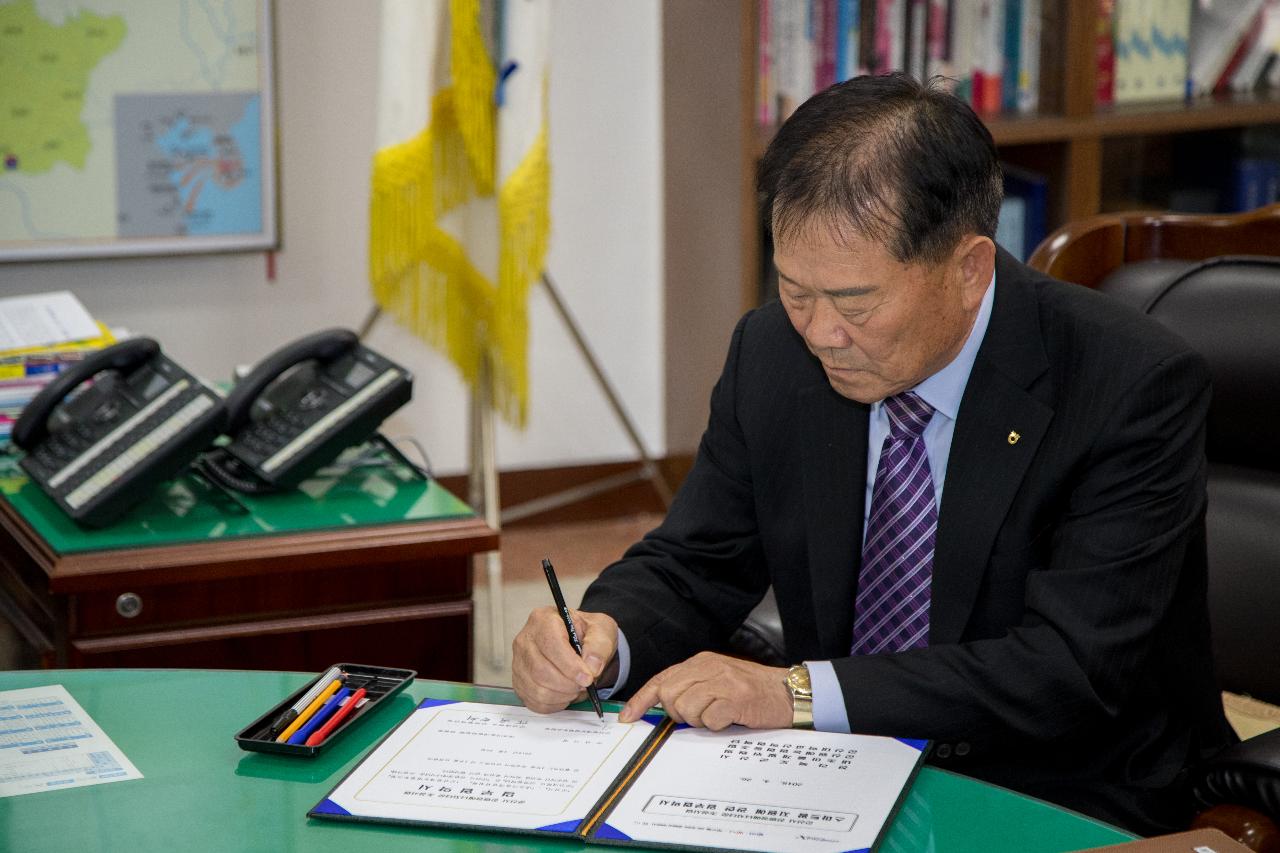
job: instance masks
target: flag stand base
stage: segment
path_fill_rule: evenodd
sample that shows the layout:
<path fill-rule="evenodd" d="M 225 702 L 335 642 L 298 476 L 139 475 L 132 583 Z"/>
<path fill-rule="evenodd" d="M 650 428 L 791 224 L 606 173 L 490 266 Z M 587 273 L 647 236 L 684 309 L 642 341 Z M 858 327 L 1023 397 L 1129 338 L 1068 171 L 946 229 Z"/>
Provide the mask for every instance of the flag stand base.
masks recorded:
<path fill-rule="evenodd" d="M 628 437 L 638 457 L 639 464 L 636 469 L 596 480 L 508 507 L 501 514 L 503 522 L 508 523 L 564 506 L 640 481 L 650 482 L 665 508 L 670 508 L 672 493 L 662 473 L 648 452 L 635 424 L 618 394 L 607 377 L 552 279 L 545 271 L 541 276 L 541 281 L 551 301 L 552 306 L 563 323 L 571 339 Z"/>
<path fill-rule="evenodd" d="M 649 481 L 666 509 L 672 503 L 672 492 L 662 473 L 648 452 L 634 422 L 590 347 L 554 283 L 545 271 L 540 279 L 560 320 L 628 437 L 638 457 L 638 466 L 634 469 L 500 509 L 493 410 L 489 382 L 490 365 L 487 356 L 482 359 L 478 380 L 471 392 L 469 423 L 469 455 L 468 502 L 493 530 L 500 532 L 502 525 L 575 503 L 638 481 Z M 490 605 L 490 657 L 493 667 L 503 667 L 506 662 L 502 599 L 502 568 L 500 551 L 484 554 Z M 365 339 L 383 311 L 375 304 L 359 329 L 359 338 Z"/>

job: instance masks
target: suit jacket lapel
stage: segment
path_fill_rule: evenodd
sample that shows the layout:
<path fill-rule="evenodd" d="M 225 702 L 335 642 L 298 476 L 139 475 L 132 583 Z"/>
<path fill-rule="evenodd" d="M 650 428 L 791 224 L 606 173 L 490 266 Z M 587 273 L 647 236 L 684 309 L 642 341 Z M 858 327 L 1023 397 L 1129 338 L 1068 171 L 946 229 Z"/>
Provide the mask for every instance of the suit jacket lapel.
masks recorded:
<path fill-rule="evenodd" d="M 995 538 L 1053 416 L 1053 410 L 1029 394 L 1030 384 L 1047 369 L 1048 361 L 1040 339 L 1038 308 L 1033 290 L 1015 261 L 1002 251 L 997 261 L 997 289 L 990 323 L 964 392 L 954 431 L 945 482 L 933 568 L 930 644 L 954 643 L 960 640 L 978 592 Z"/>
<path fill-rule="evenodd" d="M 804 511 L 816 630 L 823 654 L 830 656 L 848 655 L 851 640 L 857 577 L 860 563 L 863 508 L 866 480 L 866 450 L 869 407 L 839 396 L 823 378 L 821 383 L 801 390 L 801 410 L 805 412 L 802 440 Z"/>

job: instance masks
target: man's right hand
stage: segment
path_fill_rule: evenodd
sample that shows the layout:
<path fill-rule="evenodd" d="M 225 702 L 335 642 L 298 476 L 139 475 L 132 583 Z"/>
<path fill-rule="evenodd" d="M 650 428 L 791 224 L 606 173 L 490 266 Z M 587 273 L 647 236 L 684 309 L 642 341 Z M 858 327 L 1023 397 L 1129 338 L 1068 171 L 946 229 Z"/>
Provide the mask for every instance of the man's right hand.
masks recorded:
<path fill-rule="evenodd" d="M 569 611 L 584 652 L 580 658 L 570 643 L 567 630 L 558 610 L 550 605 L 532 610 L 525 625 L 513 641 L 512 677 L 514 690 L 526 706 L 539 713 L 549 713 L 561 710 L 585 695 L 585 687 L 598 677 L 616 653 L 618 625 L 608 614 L 573 610 Z"/>

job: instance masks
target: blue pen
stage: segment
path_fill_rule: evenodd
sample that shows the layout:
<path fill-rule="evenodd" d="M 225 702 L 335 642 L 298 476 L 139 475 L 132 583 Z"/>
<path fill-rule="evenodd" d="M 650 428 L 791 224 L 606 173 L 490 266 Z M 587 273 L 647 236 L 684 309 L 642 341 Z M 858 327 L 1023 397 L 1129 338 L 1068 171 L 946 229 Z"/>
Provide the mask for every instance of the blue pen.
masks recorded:
<path fill-rule="evenodd" d="M 353 692 L 349 687 L 343 687 L 338 691 L 300 728 L 288 739 L 287 744 L 304 744 L 309 736 L 320 727 L 329 716 L 340 706 L 342 701 Z"/>

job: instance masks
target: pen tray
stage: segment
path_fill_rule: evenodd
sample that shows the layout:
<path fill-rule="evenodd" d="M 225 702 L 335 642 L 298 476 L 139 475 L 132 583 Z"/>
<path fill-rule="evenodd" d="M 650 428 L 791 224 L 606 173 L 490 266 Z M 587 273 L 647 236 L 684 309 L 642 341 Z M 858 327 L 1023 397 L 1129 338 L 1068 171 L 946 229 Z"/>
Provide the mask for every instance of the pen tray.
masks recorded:
<path fill-rule="evenodd" d="M 311 757 L 324 750 L 354 726 L 358 724 L 386 701 L 400 692 L 414 680 L 417 671 L 366 665 L 342 663 L 335 666 L 345 674 L 344 686 L 357 690 L 363 686 L 366 690 L 366 701 L 347 716 L 320 744 L 314 745 L 279 743 L 269 731 L 273 721 L 295 703 L 333 667 L 328 668 L 268 711 L 235 736 L 236 743 L 244 750 Z"/>

